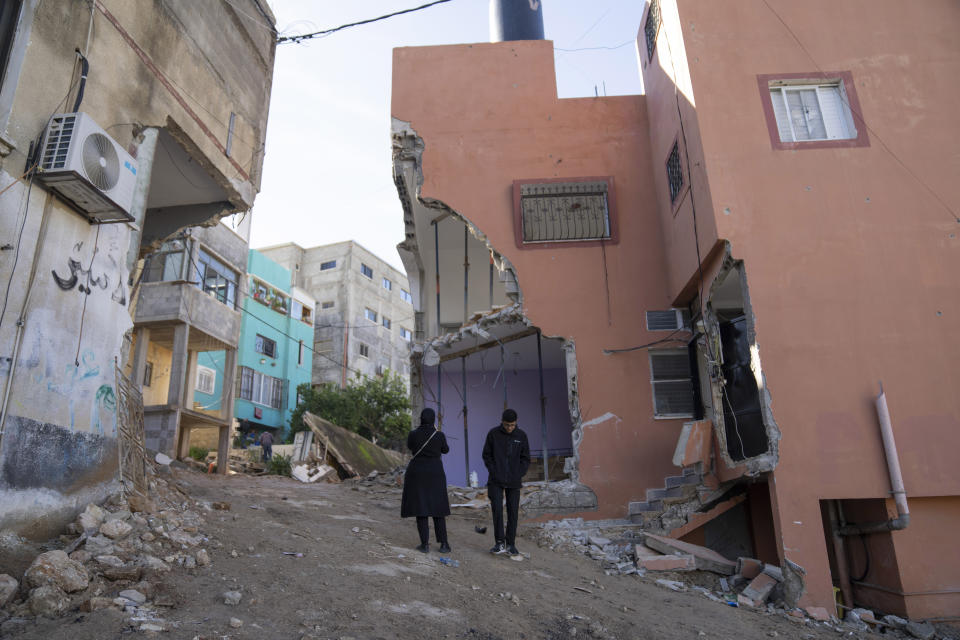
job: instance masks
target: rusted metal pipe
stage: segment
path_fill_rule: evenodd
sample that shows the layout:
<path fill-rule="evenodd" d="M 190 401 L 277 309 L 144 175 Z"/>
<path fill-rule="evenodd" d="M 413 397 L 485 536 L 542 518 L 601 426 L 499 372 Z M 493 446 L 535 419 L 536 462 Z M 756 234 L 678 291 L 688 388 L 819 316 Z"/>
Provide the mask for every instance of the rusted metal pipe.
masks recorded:
<path fill-rule="evenodd" d="M 850 575 L 843 538 L 839 531 L 841 524 L 836 500 L 830 500 L 827 505 L 831 534 L 831 539 L 838 573 L 837 578 L 844 602 L 845 607 L 853 608 L 853 593 Z"/>
<path fill-rule="evenodd" d="M 910 515 L 897 451 L 885 394 L 881 382 L 880 391 L 875 402 L 886 458 L 892 491 L 896 505 L 898 517 L 886 521 L 871 523 L 846 525 L 840 528 L 839 535 L 855 535 L 902 530 L 908 526 L 910 521 Z"/>

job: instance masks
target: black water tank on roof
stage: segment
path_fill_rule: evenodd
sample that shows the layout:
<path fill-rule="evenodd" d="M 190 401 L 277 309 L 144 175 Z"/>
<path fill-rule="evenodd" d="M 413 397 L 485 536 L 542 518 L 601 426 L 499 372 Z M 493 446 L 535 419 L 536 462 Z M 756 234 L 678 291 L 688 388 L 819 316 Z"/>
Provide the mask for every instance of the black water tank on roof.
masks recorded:
<path fill-rule="evenodd" d="M 491 42 L 522 40 L 544 40 L 544 32 L 542 10 L 542 0 L 490 0 L 490 36 Z"/>

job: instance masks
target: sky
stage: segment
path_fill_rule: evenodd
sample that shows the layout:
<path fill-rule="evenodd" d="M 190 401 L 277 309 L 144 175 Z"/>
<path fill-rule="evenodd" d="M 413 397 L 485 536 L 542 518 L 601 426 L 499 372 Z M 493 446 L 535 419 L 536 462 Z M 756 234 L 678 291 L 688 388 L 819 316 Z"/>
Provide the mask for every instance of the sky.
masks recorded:
<path fill-rule="evenodd" d="M 353 239 L 402 271 L 395 247 L 404 237 L 402 210 L 392 179 L 390 124 L 392 50 L 397 47 L 489 42 L 489 0 L 453 0 L 424 10 L 348 29 L 298 44 L 282 44 L 277 47 L 261 189 L 253 208 L 250 244 L 255 248 L 290 242 L 309 247 Z M 641 0 L 542 0 L 545 36 L 554 42 L 559 97 L 626 95 L 642 93 L 635 41 L 644 4 Z M 281 35 L 293 35 L 321 30 L 426 4 L 426 0 L 365 0 L 345 3 L 315 0 L 269 0 Z"/>

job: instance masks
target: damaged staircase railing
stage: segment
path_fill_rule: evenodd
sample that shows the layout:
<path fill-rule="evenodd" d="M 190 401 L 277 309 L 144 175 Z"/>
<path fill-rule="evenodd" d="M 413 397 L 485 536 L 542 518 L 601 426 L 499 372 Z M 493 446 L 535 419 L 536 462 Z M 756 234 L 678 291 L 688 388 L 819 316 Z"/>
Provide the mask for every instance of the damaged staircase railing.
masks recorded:
<path fill-rule="evenodd" d="M 126 490 L 138 495 L 145 496 L 147 491 L 143 399 L 141 391 L 129 378 L 124 375 L 115 358 L 115 368 L 117 399 L 117 438 L 121 492 Z"/>

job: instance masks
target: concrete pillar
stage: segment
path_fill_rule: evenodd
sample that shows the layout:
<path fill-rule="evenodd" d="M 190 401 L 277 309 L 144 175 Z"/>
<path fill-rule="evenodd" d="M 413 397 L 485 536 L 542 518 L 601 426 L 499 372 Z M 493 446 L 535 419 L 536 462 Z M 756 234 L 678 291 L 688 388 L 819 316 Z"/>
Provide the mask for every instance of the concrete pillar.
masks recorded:
<path fill-rule="evenodd" d="M 132 367 L 132 374 L 134 386 L 141 391 L 147 362 L 148 350 L 150 339 L 150 329 L 146 327 L 138 327 L 135 332 L 136 340 L 135 349 Z"/>
<path fill-rule="evenodd" d="M 220 428 L 218 445 L 217 470 L 218 474 L 226 474 L 229 466 L 228 460 L 230 444 L 230 436 L 234 413 L 234 396 L 236 385 L 237 366 L 237 349 L 228 349 L 225 353 L 222 390 L 221 395 L 221 416 L 226 419 L 227 426 Z"/>
<path fill-rule="evenodd" d="M 182 407 L 183 390 L 188 366 L 188 354 L 189 324 L 177 324 L 174 329 L 171 365 L 167 399 L 167 404 Z"/>
<path fill-rule="evenodd" d="M 186 372 L 186 377 L 184 383 L 183 396 L 181 406 L 186 409 L 193 409 L 194 403 L 194 397 L 198 368 L 198 359 L 199 351 L 188 350 L 188 354 Z"/>
<path fill-rule="evenodd" d="M 127 254 L 127 270 L 131 272 L 138 259 L 143 226 L 145 221 L 146 206 L 152 175 L 153 162 L 159 130 L 150 126 L 141 132 L 142 140 L 136 150 L 137 165 L 137 180 L 130 212 L 134 217 L 133 231 L 130 235 L 130 242 Z"/>

